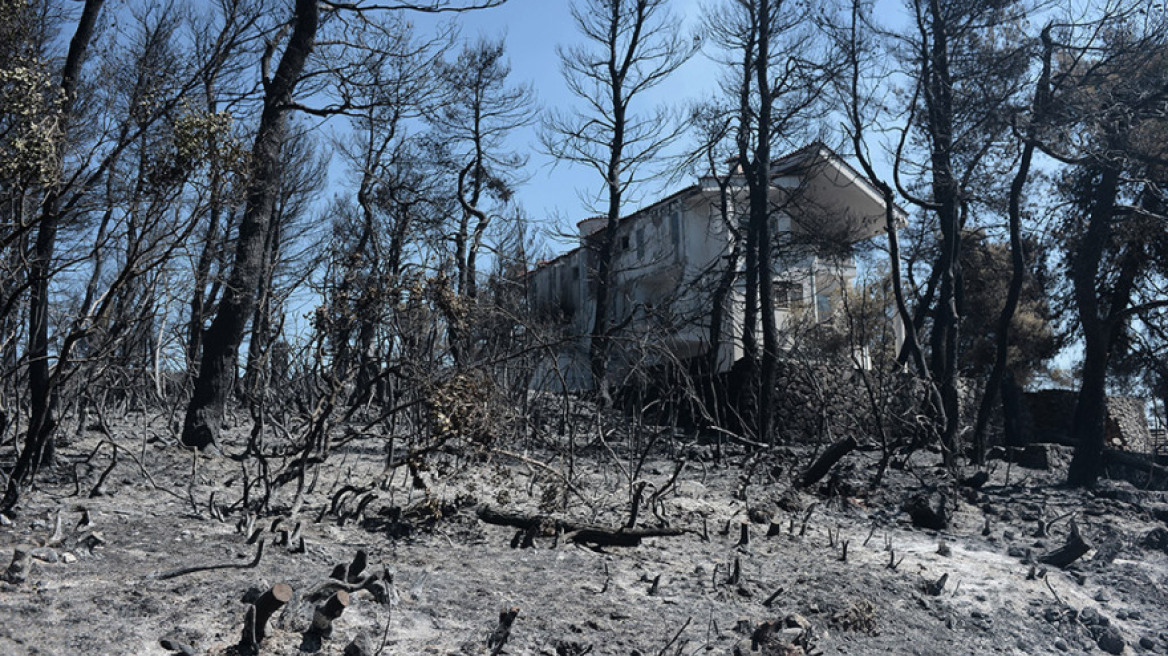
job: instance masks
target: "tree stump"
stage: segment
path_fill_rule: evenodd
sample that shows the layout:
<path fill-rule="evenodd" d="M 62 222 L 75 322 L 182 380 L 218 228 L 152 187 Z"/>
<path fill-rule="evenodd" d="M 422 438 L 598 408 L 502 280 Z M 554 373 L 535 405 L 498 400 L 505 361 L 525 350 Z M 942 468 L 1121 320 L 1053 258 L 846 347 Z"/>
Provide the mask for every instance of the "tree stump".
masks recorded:
<path fill-rule="evenodd" d="M 31 548 L 25 546 L 19 546 L 14 548 L 14 552 L 12 560 L 5 572 L 0 577 L 1 579 L 15 585 L 23 584 L 27 579 L 29 568 Z"/>
<path fill-rule="evenodd" d="M 322 637 L 331 637 L 333 621 L 339 618 L 350 602 L 349 595 L 346 591 L 342 590 L 335 593 L 322 605 L 316 608 L 309 633 Z"/>
<path fill-rule="evenodd" d="M 490 651 L 492 656 L 497 656 L 502 650 L 510 636 L 511 628 L 513 623 L 517 616 L 519 611 L 518 607 L 505 608 L 500 612 L 498 625 L 487 639 L 487 646 Z"/>
<path fill-rule="evenodd" d="M 1058 567 L 1063 569 L 1090 551 L 1092 546 L 1083 539 L 1076 522 L 1072 519 L 1070 523 L 1070 532 L 1064 545 L 1053 551 L 1038 558 L 1038 562 Z"/>
<path fill-rule="evenodd" d="M 293 595 L 293 589 L 288 584 L 278 583 L 258 598 L 248 609 L 245 617 L 242 635 L 239 645 L 240 652 L 246 654 L 258 654 L 258 647 L 266 636 L 267 625 L 272 615 L 290 601 Z"/>

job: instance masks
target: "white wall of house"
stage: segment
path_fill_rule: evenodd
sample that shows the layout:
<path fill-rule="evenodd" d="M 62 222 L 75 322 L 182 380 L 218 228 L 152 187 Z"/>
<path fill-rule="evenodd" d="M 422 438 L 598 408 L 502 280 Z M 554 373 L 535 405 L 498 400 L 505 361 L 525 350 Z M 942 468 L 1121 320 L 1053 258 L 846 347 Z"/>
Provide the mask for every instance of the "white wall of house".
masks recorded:
<path fill-rule="evenodd" d="M 616 236 L 611 317 L 618 356 L 613 368 L 619 378 L 622 367 L 655 363 L 669 356 L 683 360 L 703 355 L 709 351 L 709 320 L 713 288 L 730 251 L 733 237 L 720 216 L 718 188 L 707 183 L 687 188 L 622 220 Z M 800 244 L 813 234 L 849 244 L 879 234 L 883 225 L 883 206 L 873 191 L 848 167 L 823 154 L 825 165 L 801 178 L 779 177 L 772 192 L 773 203 L 786 209 L 773 218 L 779 241 L 776 262 L 776 319 L 791 347 L 796 324 L 826 322 L 839 310 L 840 296 L 852 288 L 857 272 L 846 247 L 830 258 Z M 564 335 L 578 336 L 559 349 L 547 368 L 555 375 L 536 377 L 555 384 L 536 386 L 582 388 L 589 386 L 587 355 L 595 305 L 589 275 L 595 275 L 595 254 L 588 249 L 588 236 L 603 228 L 603 218 L 581 221 L 581 247 L 542 265 L 530 273 L 532 309 L 560 325 Z M 743 355 L 741 340 L 744 311 L 744 282 L 740 279 L 730 301 L 719 357 L 720 369 L 724 371 Z M 739 206 L 745 208 L 745 190 L 735 193 Z"/>

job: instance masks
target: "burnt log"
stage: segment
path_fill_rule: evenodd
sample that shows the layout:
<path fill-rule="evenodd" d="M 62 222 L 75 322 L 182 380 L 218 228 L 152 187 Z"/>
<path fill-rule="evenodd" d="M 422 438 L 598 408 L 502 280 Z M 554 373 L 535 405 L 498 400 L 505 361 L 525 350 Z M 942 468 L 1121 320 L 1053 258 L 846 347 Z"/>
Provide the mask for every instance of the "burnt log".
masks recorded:
<path fill-rule="evenodd" d="M 478 518 L 485 523 L 521 529 L 533 535 L 537 533 L 546 537 L 552 537 L 558 532 L 562 532 L 564 540 L 601 546 L 623 546 L 628 547 L 639 546 L 643 538 L 653 537 L 679 536 L 685 531 L 671 528 L 641 528 L 637 529 L 621 528 L 615 529 L 563 520 L 541 515 L 527 515 L 501 512 L 482 505 L 477 512 Z"/>

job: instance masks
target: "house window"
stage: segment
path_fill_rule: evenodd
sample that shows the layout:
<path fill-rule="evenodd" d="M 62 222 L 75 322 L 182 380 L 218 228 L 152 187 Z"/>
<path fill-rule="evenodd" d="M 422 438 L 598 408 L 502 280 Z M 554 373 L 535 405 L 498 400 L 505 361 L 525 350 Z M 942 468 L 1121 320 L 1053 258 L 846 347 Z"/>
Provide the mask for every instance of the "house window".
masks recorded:
<path fill-rule="evenodd" d="M 576 266 L 571 269 L 572 273 L 572 280 L 575 281 L 579 280 L 579 275 L 580 273 L 579 266 Z"/>
<path fill-rule="evenodd" d="M 820 320 L 825 320 L 829 318 L 832 313 L 832 307 L 831 296 L 826 294 L 818 294 L 816 297 L 817 309 Z"/>
<path fill-rule="evenodd" d="M 680 248 L 681 238 L 681 214 L 680 210 L 674 210 L 670 217 L 670 225 L 672 245 L 676 249 Z"/>
<path fill-rule="evenodd" d="M 620 250 L 624 251 L 628 251 L 630 247 L 630 238 L 627 234 L 622 236 L 620 244 Z"/>
<path fill-rule="evenodd" d="M 639 259 L 643 259 L 645 255 L 645 237 L 644 228 L 637 228 L 636 236 L 637 256 Z"/>
<path fill-rule="evenodd" d="M 779 309 L 797 309 L 802 307 L 803 299 L 803 287 L 801 283 L 786 281 L 776 281 L 773 288 L 774 292 L 775 307 Z"/>

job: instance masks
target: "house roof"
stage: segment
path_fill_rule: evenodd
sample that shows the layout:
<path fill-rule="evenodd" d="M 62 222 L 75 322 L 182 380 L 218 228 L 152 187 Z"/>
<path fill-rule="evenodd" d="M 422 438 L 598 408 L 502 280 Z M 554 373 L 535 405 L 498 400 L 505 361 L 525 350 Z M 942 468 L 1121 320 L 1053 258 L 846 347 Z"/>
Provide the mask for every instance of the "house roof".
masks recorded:
<path fill-rule="evenodd" d="M 771 177 L 781 177 L 799 172 L 801 168 L 808 171 L 813 164 L 808 161 L 812 156 L 818 161 L 828 161 L 842 169 L 850 183 L 854 183 L 867 195 L 877 202 L 882 203 L 883 199 L 879 190 L 868 181 L 867 177 L 849 163 L 841 156 L 821 141 L 817 140 L 772 160 L 771 167 Z M 699 182 L 676 191 L 619 219 L 618 226 L 644 215 L 647 211 L 686 196 L 701 192 L 703 187 Z M 581 245 L 567 251 L 549 260 L 539 262 L 529 273 L 544 269 L 578 253 L 585 247 Z M 579 220 L 576 225 L 580 228 L 585 222 L 606 218 L 600 215 Z M 739 159 L 735 157 L 729 159 L 727 163 L 734 164 Z M 907 213 L 897 205 L 896 210 L 902 215 Z"/>

